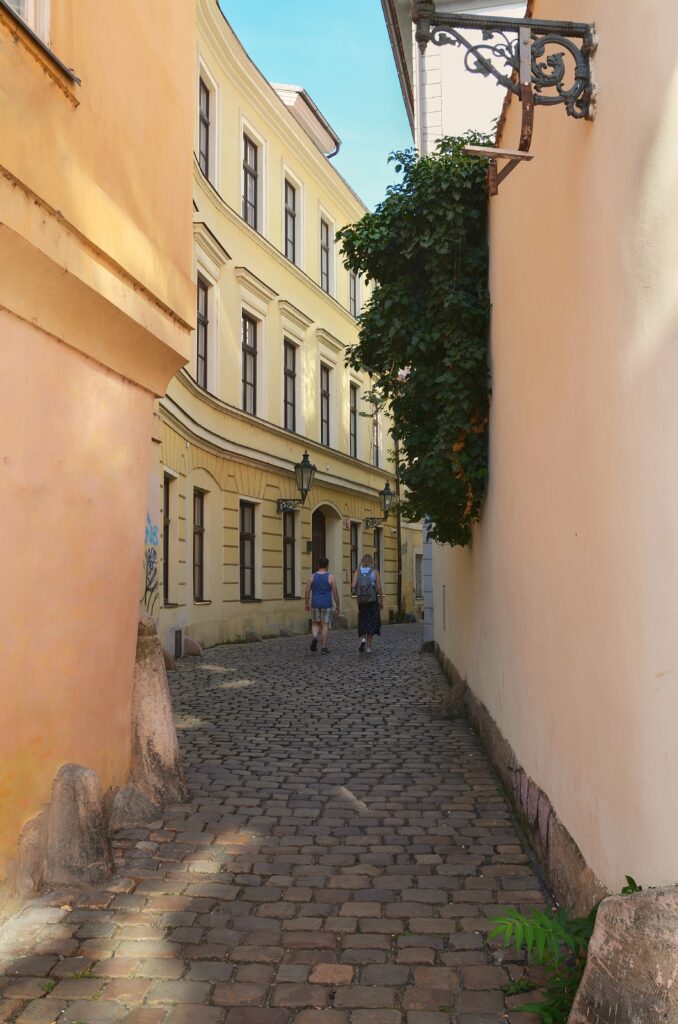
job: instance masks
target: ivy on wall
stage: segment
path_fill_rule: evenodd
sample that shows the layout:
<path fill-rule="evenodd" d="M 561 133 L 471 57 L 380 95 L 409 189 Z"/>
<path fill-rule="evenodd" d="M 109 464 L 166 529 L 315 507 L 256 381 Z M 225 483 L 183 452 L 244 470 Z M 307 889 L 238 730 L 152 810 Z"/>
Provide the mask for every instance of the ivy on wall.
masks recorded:
<path fill-rule="evenodd" d="M 487 347 L 490 307 L 488 273 L 486 161 L 462 153 L 465 144 L 489 145 L 489 138 L 468 132 L 464 137 L 441 139 L 432 155 L 420 158 L 413 149 L 396 153 L 390 158 L 402 176 L 375 211 L 337 232 L 346 266 L 375 284 L 359 320 L 359 342 L 348 351 L 347 364 L 372 375 L 371 401 L 390 408 L 400 453 L 399 476 L 405 487 L 400 512 L 411 522 L 427 517 L 431 522 L 430 536 L 442 543 L 465 545 L 470 541 L 472 525 L 479 519 L 487 481 L 489 390 Z"/>

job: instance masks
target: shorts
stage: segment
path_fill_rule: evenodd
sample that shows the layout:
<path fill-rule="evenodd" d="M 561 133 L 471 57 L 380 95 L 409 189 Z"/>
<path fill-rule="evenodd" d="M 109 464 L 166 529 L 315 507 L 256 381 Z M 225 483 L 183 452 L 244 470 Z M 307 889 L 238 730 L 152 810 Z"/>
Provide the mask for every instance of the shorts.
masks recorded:
<path fill-rule="evenodd" d="M 327 623 L 328 625 L 332 625 L 332 614 L 333 610 L 330 608 L 311 608 L 311 617 L 313 622 Z"/>

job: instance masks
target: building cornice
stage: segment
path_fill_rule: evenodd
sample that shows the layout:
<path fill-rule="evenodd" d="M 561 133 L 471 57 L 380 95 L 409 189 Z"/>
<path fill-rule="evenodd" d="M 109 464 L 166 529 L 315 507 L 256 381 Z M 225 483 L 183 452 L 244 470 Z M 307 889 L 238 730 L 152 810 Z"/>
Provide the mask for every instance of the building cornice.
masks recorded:
<path fill-rule="evenodd" d="M 221 244 L 214 234 L 203 221 L 195 221 L 193 224 L 193 233 L 194 239 L 214 262 L 219 269 L 224 266 L 227 261 L 231 260 L 230 255 Z"/>
<path fill-rule="evenodd" d="M 342 353 L 346 351 L 347 346 L 343 343 L 335 336 L 324 328 L 318 327 L 316 331 L 319 340 L 337 353 Z"/>
<path fill-rule="evenodd" d="M 278 303 L 279 310 L 282 316 L 303 331 L 307 330 L 313 323 L 313 319 L 309 317 L 290 302 L 284 299 L 280 299 Z"/>
<path fill-rule="evenodd" d="M 270 287 L 247 268 L 243 266 L 236 266 L 234 270 L 235 276 L 238 281 L 241 285 L 267 305 L 277 297 L 278 293 Z"/>

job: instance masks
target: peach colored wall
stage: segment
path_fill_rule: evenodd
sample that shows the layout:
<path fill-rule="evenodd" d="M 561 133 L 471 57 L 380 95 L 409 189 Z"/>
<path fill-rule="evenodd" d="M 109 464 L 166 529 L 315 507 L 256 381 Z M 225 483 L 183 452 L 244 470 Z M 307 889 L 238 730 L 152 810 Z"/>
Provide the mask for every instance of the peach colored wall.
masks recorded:
<path fill-rule="evenodd" d="M 486 510 L 469 550 L 436 550 L 436 639 L 496 720 L 526 770 L 546 792 L 592 868 L 609 888 L 618 888 L 627 872 L 644 884 L 676 883 L 678 874 L 678 750 L 678 476 L 674 468 L 678 424 L 678 142 L 678 73 L 672 10 L 663 0 L 648 0 L 641 12 L 612 0 L 536 0 L 534 16 L 596 22 L 599 41 L 594 74 L 600 90 L 595 122 L 575 122 L 558 109 L 537 109 L 532 163 L 513 172 L 491 204 L 492 371 L 491 470 Z M 519 105 L 512 104 L 502 142 L 511 147 L 518 137 Z"/>
<path fill-rule="evenodd" d="M 0 613 L 0 675 L 3 680 L 2 735 L 0 745 L 0 876 L 4 862 L 14 853 L 17 833 L 48 798 L 52 780 L 60 765 L 73 760 L 97 771 L 103 787 L 124 785 L 129 764 L 131 687 L 133 673 L 152 396 L 6 312 L 0 312 L 0 379 L 13 382 L 0 403 L 0 505 L 2 509 Z"/>

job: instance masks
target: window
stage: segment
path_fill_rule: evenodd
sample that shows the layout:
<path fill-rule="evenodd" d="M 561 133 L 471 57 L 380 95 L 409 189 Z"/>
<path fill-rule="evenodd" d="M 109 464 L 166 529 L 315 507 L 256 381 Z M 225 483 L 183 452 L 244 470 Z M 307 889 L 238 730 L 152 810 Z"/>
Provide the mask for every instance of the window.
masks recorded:
<path fill-rule="evenodd" d="M 320 398 L 321 444 L 330 447 L 330 368 L 321 363 L 320 372 Z"/>
<path fill-rule="evenodd" d="M 253 229 L 258 230 L 258 146 L 244 133 L 243 140 L 243 202 L 242 217 Z"/>
<path fill-rule="evenodd" d="M 199 386 L 207 389 L 208 345 L 208 335 L 209 321 L 208 317 L 209 305 L 209 286 L 202 277 L 198 274 L 197 289 L 197 361 L 196 380 Z"/>
<path fill-rule="evenodd" d="M 242 407 L 244 411 L 256 415 L 257 356 L 257 322 L 243 313 L 242 318 Z"/>
<path fill-rule="evenodd" d="M 194 601 L 204 601 L 204 545 L 205 523 L 205 492 L 194 488 L 193 497 L 193 581 Z"/>
<path fill-rule="evenodd" d="M 372 417 L 372 466 L 379 467 L 380 432 L 380 427 L 379 412 L 375 410 Z"/>
<path fill-rule="evenodd" d="M 358 280 L 356 272 L 351 271 L 349 275 L 349 311 L 353 317 L 357 317 L 358 313 Z"/>
<path fill-rule="evenodd" d="M 415 598 L 420 600 L 423 596 L 423 554 L 415 554 Z"/>
<path fill-rule="evenodd" d="M 358 385 L 351 383 L 350 388 L 349 428 L 349 453 L 351 457 L 357 458 L 357 436 L 358 414 L 357 408 L 358 398 Z"/>
<path fill-rule="evenodd" d="M 297 216 L 296 207 L 296 188 L 287 180 L 285 180 L 285 256 L 293 263 L 297 263 L 296 226 L 296 220 Z"/>
<path fill-rule="evenodd" d="M 382 568 L 383 542 L 383 528 L 375 528 L 374 533 L 374 560 L 376 569 L 381 572 Z M 382 590 L 383 588 L 383 580 L 382 582 Z"/>
<path fill-rule="evenodd" d="M 358 567 L 359 561 L 359 524 L 354 522 L 350 523 L 350 566 L 351 576 L 355 572 Z"/>
<path fill-rule="evenodd" d="M 45 44 L 49 45 L 49 3 L 45 0 L 8 0 L 10 9 L 33 31 L 40 37 Z"/>
<path fill-rule="evenodd" d="M 240 502 L 240 600 L 254 600 L 255 594 L 255 505 L 248 502 Z"/>
<path fill-rule="evenodd" d="M 295 514 L 291 511 L 283 512 L 283 598 L 292 598 L 296 596 L 295 566 L 296 552 L 295 523 Z"/>
<path fill-rule="evenodd" d="M 320 231 L 320 281 L 322 289 L 328 293 L 330 292 L 330 228 L 328 222 L 321 218 Z"/>
<path fill-rule="evenodd" d="M 170 513 L 171 486 L 172 480 L 171 476 L 165 475 L 163 481 L 163 603 L 167 606 L 170 602 L 170 528 L 171 524 Z"/>
<path fill-rule="evenodd" d="M 199 81 L 199 151 L 198 153 L 199 165 L 203 174 L 208 178 L 210 171 L 210 91 L 202 77 Z"/>
<path fill-rule="evenodd" d="M 296 346 L 285 338 L 284 345 L 284 425 L 285 429 L 292 432 L 296 432 Z"/>

